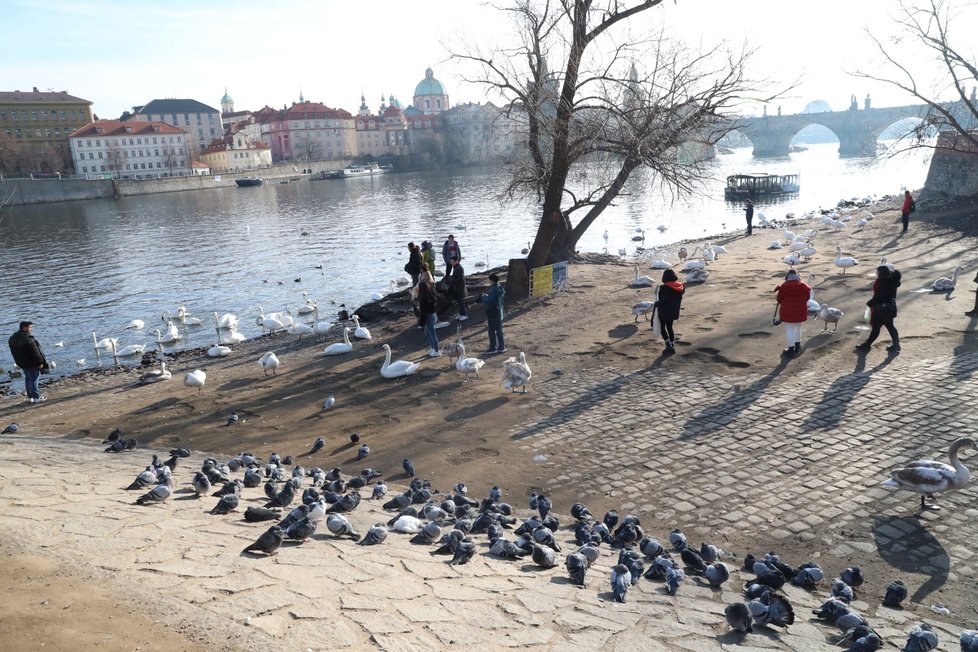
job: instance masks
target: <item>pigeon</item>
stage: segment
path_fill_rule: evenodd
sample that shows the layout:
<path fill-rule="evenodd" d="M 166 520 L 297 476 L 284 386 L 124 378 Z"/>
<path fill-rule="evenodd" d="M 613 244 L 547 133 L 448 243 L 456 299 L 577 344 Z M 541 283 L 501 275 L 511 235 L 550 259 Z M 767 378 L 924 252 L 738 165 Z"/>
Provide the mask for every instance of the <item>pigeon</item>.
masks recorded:
<path fill-rule="evenodd" d="M 386 496 L 388 489 L 387 485 L 382 481 L 378 480 L 375 484 L 372 491 L 371 499 L 380 499 Z"/>
<path fill-rule="evenodd" d="M 505 537 L 499 536 L 495 538 L 490 538 L 491 543 L 490 548 L 490 554 L 494 555 L 500 558 L 507 559 L 522 559 L 527 553 L 513 542 L 508 540 Z"/>
<path fill-rule="evenodd" d="M 382 523 L 378 523 L 369 528 L 366 534 L 358 543 L 358 545 L 376 545 L 382 543 L 387 537 L 388 531 L 386 526 Z"/>
<path fill-rule="evenodd" d="M 350 439 L 351 443 L 355 445 L 355 444 L 359 443 L 360 439 L 360 437 L 359 433 L 355 432 L 350 434 Z"/>
<path fill-rule="evenodd" d="M 455 551 L 458 545 L 465 537 L 465 533 L 460 530 L 451 530 L 443 536 L 441 541 L 439 543 L 439 547 L 430 553 L 431 555 L 444 554 L 454 554 Z"/>
<path fill-rule="evenodd" d="M 960 643 L 960 648 L 961 652 L 978 652 L 978 631 L 974 630 L 962 630 L 959 637 Z"/>
<path fill-rule="evenodd" d="M 361 535 L 357 533 L 347 518 L 341 514 L 331 514 L 327 517 L 326 524 L 328 530 L 337 537 L 346 536 L 350 537 L 353 541 L 360 541 Z"/>
<path fill-rule="evenodd" d="M 667 572 L 671 569 L 675 567 L 675 563 L 667 556 L 658 556 L 652 563 L 644 575 L 646 579 L 662 581 L 666 579 Z"/>
<path fill-rule="evenodd" d="M 585 586 L 586 576 L 586 572 L 590 564 L 587 558 L 579 552 L 567 554 L 565 565 L 572 583 L 581 587 Z"/>
<path fill-rule="evenodd" d="M 681 551 L 687 547 L 687 540 L 685 536 L 679 528 L 676 528 L 670 533 L 669 538 L 670 545 L 672 545 L 674 550 Z"/>
<path fill-rule="evenodd" d="M 831 589 L 831 595 L 840 599 L 847 603 L 851 603 L 854 598 L 854 593 L 851 587 L 845 582 L 840 579 L 837 579 L 833 581 Z"/>
<path fill-rule="evenodd" d="M 547 515 L 551 512 L 552 508 L 552 501 L 547 497 L 543 495 L 540 495 L 537 500 L 537 509 L 540 515 L 541 519 L 546 519 Z"/>
<path fill-rule="evenodd" d="M 808 562 L 800 566 L 795 574 L 791 579 L 792 584 L 806 588 L 814 588 L 824 577 L 824 573 L 818 565 L 812 562 Z"/>
<path fill-rule="evenodd" d="M 285 536 L 281 526 L 274 525 L 265 532 L 253 543 L 244 549 L 242 553 L 252 552 L 265 554 L 269 556 L 277 554 L 277 550 L 281 545 Z"/>
<path fill-rule="evenodd" d="M 191 453 L 190 449 L 184 448 L 177 448 L 169 451 L 169 454 L 173 457 L 182 458 L 186 458 L 190 457 L 192 453 Z"/>
<path fill-rule="evenodd" d="M 610 578 L 613 597 L 615 602 L 625 603 L 627 593 L 632 581 L 631 575 L 627 567 L 623 564 L 617 564 L 611 570 L 611 574 Z"/>
<path fill-rule="evenodd" d="M 415 472 L 414 465 L 411 459 L 405 458 L 402 462 L 402 467 L 406 475 L 411 478 L 415 477 Z"/>
<path fill-rule="evenodd" d="M 817 610 L 813 609 L 812 613 L 818 618 L 835 624 L 839 617 L 850 612 L 851 608 L 848 603 L 837 597 L 832 597 L 825 601 Z"/>
<path fill-rule="evenodd" d="M 671 567 L 666 570 L 665 579 L 668 595 L 672 596 L 676 595 L 679 587 L 685 579 L 685 575 L 683 571 L 676 567 Z"/>
<path fill-rule="evenodd" d="M 246 522 L 257 522 L 273 520 L 277 520 L 281 515 L 281 511 L 253 506 L 247 508 L 244 517 Z"/>
<path fill-rule="evenodd" d="M 130 485 L 125 490 L 134 490 L 143 489 L 146 487 L 158 482 L 157 472 L 149 465 L 146 470 L 142 471 Z"/>
<path fill-rule="evenodd" d="M 839 578 L 849 586 L 856 589 L 864 583 L 864 576 L 862 570 L 857 566 L 845 569 L 840 575 Z"/>
<path fill-rule="evenodd" d="M 211 483 L 206 474 L 199 471 L 195 473 L 193 480 L 193 485 L 197 499 L 206 494 L 211 490 Z"/>
<path fill-rule="evenodd" d="M 158 484 L 156 487 L 145 494 L 136 499 L 136 504 L 142 505 L 166 502 L 167 497 L 168 499 L 172 493 L 170 487 L 165 484 Z"/>
<path fill-rule="evenodd" d="M 577 552 L 581 554 L 588 560 L 589 564 L 593 564 L 598 558 L 600 554 L 597 548 L 593 546 L 589 545 L 583 545 Z"/>
<path fill-rule="evenodd" d="M 716 546 L 702 541 L 699 554 L 705 562 L 712 563 L 718 560 L 720 551 Z"/>
<path fill-rule="evenodd" d="M 283 530 L 287 530 L 292 524 L 307 517 L 311 509 L 311 505 L 300 504 L 289 512 L 278 524 Z"/>
<path fill-rule="evenodd" d="M 285 531 L 286 538 L 299 541 L 303 543 L 309 540 L 315 532 L 317 528 L 317 521 L 313 520 L 308 517 L 302 519 L 291 524 Z"/>
<path fill-rule="evenodd" d="M 545 527 L 541 526 L 533 530 L 532 535 L 534 542 L 548 547 L 557 552 L 563 552 L 552 531 Z"/>
<path fill-rule="evenodd" d="M 878 634 L 872 631 L 865 635 L 854 640 L 849 648 L 849 652 L 875 652 L 883 647 L 882 641 Z M 961 652 L 969 652 L 963 646 Z"/>
<path fill-rule="evenodd" d="M 532 560 L 539 566 L 546 568 L 552 568 L 558 565 L 554 549 L 547 546 L 542 546 L 537 544 L 533 544 Z"/>
<path fill-rule="evenodd" d="M 356 459 L 358 462 L 366 458 L 370 452 L 369 445 L 363 444 L 359 447 Z"/>
<path fill-rule="evenodd" d="M 894 608 L 900 607 L 902 602 L 908 597 L 908 590 L 902 581 L 897 580 L 888 585 L 885 595 L 882 602 L 883 606 Z"/>
<path fill-rule="evenodd" d="M 360 476 L 365 482 L 369 483 L 378 478 L 383 476 L 383 473 L 373 468 L 368 467 L 361 470 Z"/>
<path fill-rule="evenodd" d="M 793 608 L 785 597 L 772 591 L 768 591 L 748 603 L 748 607 L 755 621 L 760 624 L 786 627 L 794 622 L 794 615 Z"/>
<path fill-rule="evenodd" d="M 229 415 L 227 419 L 226 426 L 229 427 L 239 424 L 239 417 L 237 413 L 232 411 Z"/>
<path fill-rule="evenodd" d="M 237 509 L 241 500 L 238 495 L 233 493 L 229 493 L 221 497 L 217 504 L 209 513 L 213 515 L 214 514 L 225 515 Z"/>
<path fill-rule="evenodd" d="M 225 482 L 221 487 L 211 495 L 214 497 L 222 497 L 229 494 L 240 494 L 240 490 L 243 485 L 242 480 L 237 480 Z"/>
<path fill-rule="evenodd" d="M 618 524 L 619 520 L 619 516 L 616 510 L 608 510 L 601 521 L 611 530 L 615 528 Z"/>
<path fill-rule="evenodd" d="M 535 492 L 531 492 L 528 501 L 528 506 L 530 510 L 536 511 L 538 507 L 538 501 L 539 495 Z"/>
<path fill-rule="evenodd" d="M 727 605 L 725 612 L 726 620 L 730 627 L 741 633 L 748 633 L 752 632 L 752 628 L 753 618 L 749 609 L 745 603 L 739 602 Z"/>
<path fill-rule="evenodd" d="M 289 466 L 294 464 L 294 460 L 292 456 L 291 455 L 287 455 L 282 459 L 281 464 L 285 466 Z"/>
<path fill-rule="evenodd" d="M 618 564 L 624 565 L 628 568 L 631 578 L 632 585 L 637 584 L 644 571 L 644 562 L 642 556 L 637 552 L 632 549 L 627 549 L 619 551 Z"/>
<path fill-rule="evenodd" d="M 463 538 L 458 544 L 455 549 L 453 559 L 448 563 L 453 566 L 466 564 L 474 557 L 476 550 L 476 544 L 468 538 Z"/>
<path fill-rule="evenodd" d="M 275 452 L 274 452 L 269 455 L 268 464 L 273 465 L 279 465 L 282 463 L 281 456 Z"/>
<path fill-rule="evenodd" d="M 489 495 L 491 501 L 499 503 L 502 497 L 502 491 L 499 487 L 494 485 L 490 490 Z"/>
<path fill-rule="evenodd" d="M 324 448 L 326 442 L 323 437 L 317 437 L 309 453 L 310 455 L 314 454 L 318 452 Z"/>
<path fill-rule="evenodd" d="M 851 650 L 855 646 L 857 641 L 866 637 L 871 634 L 877 634 L 869 625 L 859 625 L 846 631 L 836 643 L 837 647 L 845 647 L 849 646 Z M 865 648 L 868 649 L 879 649 L 877 648 Z M 872 645 L 872 643 L 867 644 Z"/>
<path fill-rule="evenodd" d="M 728 580 L 730 576 L 728 567 L 721 562 L 716 562 L 706 566 L 703 573 L 707 580 L 711 586 L 718 587 Z"/>
<path fill-rule="evenodd" d="M 260 470 L 256 468 L 249 468 L 245 470 L 243 482 L 245 488 L 253 488 L 259 486 L 262 482 L 263 478 Z"/>
<path fill-rule="evenodd" d="M 105 444 L 110 443 L 116 441 L 120 439 L 124 433 L 123 429 L 116 428 L 109 433 L 109 435 L 100 443 Z"/>
<path fill-rule="evenodd" d="M 341 499 L 332 505 L 327 511 L 327 513 L 347 513 L 353 511 L 360 503 L 361 497 L 358 491 L 355 490 L 343 495 Z"/>
<path fill-rule="evenodd" d="M 287 507 L 293 502 L 295 495 L 295 486 L 290 482 L 286 482 L 281 490 L 277 493 L 264 505 L 266 508 L 277 507 Z"/>
<path fill-rule="evenodd" d="M 682 560 L 688 568 L 700 574 L 704 572 L 706 568 L 706 564 L 700 555 L 694 549 L 687 547 L 683 547 L 680 552 Z"/>
<path fill-rule="evenodd" d="M 928 652 L 936 648 L 939 642 L 937 634 L 929 624 L 923 622 L 911 629 L 908 635 L 907 641 L 903 652 Z"/>
<path fill-rule="evenodd" d="M 646 558 L 652 560 L 666 552 L 660 542 L 653 538 L 649 537 L 644 537 L 639 543 L 639 550 Z"/>
<path fill-rule="evenodd" d="M 442 534 L 442 521 L 433 521 L 424 525 L 421 529 L 410 541 L 415 544 L 426 545 L 431 545 L 441 538 Z"/>
<path fill-rule="evenodd" d="M 301 503 L 309 505 L 319 502 L 321 495 L 314 487 L 309 487 L 304 490 L 301 499 Z"/>
<path fill-rule="evenodd" d="M 744 585 L 753 584 L 758 584 L 767 586 L 773 589 L 779 589 L 785 584 L 786 580 L 785 576 L 778 569 L 772 569 L 761 574 L 752 580 L 748 580 Z"/>
<path fill-rule="evenodd" d="M 329 394 L 327 398 L 324 401 L 322 410 L 329 410 L 333 408 L 335 404 L 335 398 L 333 394 Z"/>
<path fill-rule="evenodd" d="M 12 422 L 4 428 L 1 434 L 10 434 L 15 433 L 19 430 L 19 426 L 16 422 Z M 107 442 L 102 442 L 105 443 Z"/>

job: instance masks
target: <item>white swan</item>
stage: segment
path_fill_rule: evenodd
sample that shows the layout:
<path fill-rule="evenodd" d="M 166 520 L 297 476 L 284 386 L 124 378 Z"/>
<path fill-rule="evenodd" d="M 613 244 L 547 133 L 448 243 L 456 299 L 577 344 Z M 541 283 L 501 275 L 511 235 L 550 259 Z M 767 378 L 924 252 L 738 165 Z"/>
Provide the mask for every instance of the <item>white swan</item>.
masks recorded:
<path fill-rule="evenodd" d="M 781 249 L 783 246 L 780 240 L 775 240 L 770 243 L 767 247 L 767 249 L 772 250 Z"/>
<path fill-rule="evenodd" d="M 158 328 L 152 331 L 156 336 L 158 344 L 173 343 L 182 339 L 182 336 L 172 321 L 167 322 L 167 333 L 162 333 Z"/>
<path fill-rule="evenodd" d="M 62 341 L 58 341 L 60 342 L 56 342 L 53 346 L 57 348 L 63 348 L 64 346 L 64 342 Z"/>
<path fill-rule="evenodd" d="M 820 305 L 818 316 L 825 324 L 823 332 L 827 330 L 828 323 L 834 323 L 835 325 L 833 332 L 837 331 L 839 321 L 844 314 L 842 310 L 830 307 L 824 303 Z"/>
<path fill-rule="evenodd" d="M 200 393 L 206 381 L 206 373 L 202 370 L 197 369 L 186 374 L 184 378 L 184 385 L 198 388 L 198 394 Z"/>
<path fill-rule="evenodd" d="M 305 334 L 312 334 L 315 332 L 313 326 L 308 324 L 300 323 L 295 323 L 287 329 L 290 334 L 297 335 L 301 340 L 301 336 Z"/>
<path fill-rule="evenodd" d="M 921 509 L 940 509 L 936 505 L 926 506 L 925 497 L 933 498 L 933 494 L 962 488 L 968 484 L 971 478 L 969 470 L 959 460 L 958 453 L 961 448 L 968 447 L 978 450 L 975 441 L 970 438 L 959 438 L 952 443 L 948 451 L 950 465 L 932 460 L 919 460 L 908 463 L 902 467 L 891 472 L 891 478 L 881 484 L 886 488 L 914 491 L 921 494 Z"/>
<path fill-rule="evenodd" d="M 468 382 L 468 377 L 470 373 L 475 373 L 477 379 L 479 379 L 479 369 L 485 364 L 484 360 L 477 358 L 466 358 L 464 345 L 459 343 L 459 357 L 455 364 L 455 369 L 465 374 L 465 378 L 464 382 Z"/>
<path fill-rule="evenodd" d="M 333 325 L 330 321 L 320 321 L 319 318 L 318 305 L 314 304 L 314 318 L 313 331 L 316 336 L 325 335 Z"/>
<path fill-rule="evenodd" d="M 378 292 L 373 292 L 371 295 L 371 300 L 375 301 L 379 301 L 383 299 L 388 294 L 392 293 L 397 289 L 395 283 L 392 279 L 388 285 L 388 290 L 386 293 Z"/>
<path fill-rule="evenodd" d="M 694 270 L 705 270 L 706 266 L 706 263 L 702 261 L 698 261 L 688 260 L 680 271 L 684 273 L 687 273 Z"/>
<path fill-rule="evenodd" d="M 653 312 L 655 305 L 655 301 L 641 301 L 636 303 L 632 307 L 632 312 L 635 317 L 635 323 L 637 320 L 638 316 L 643 315 L 648 319 L 648 315 Z"/>
<path fill-rule="evenodd" d="M 199 326 L 203 323 L 201 319 L 196 317 L 183 317 L 182 322 L 187 326 Z"/>
<path fill-rule="evenodd" d="M 460 356 L 461 352 L 460 345 L 462 345 L 461 324 L 457 324 L 457 335 L 456 342 L 442 347 L 441 353 L 449 358 L 450 362 L 453 364 L 452 358 L 456 358 Z"/>
<path fill-rule="evenodd" d="M 146 344 L 138 344 L 128 345 L 119 350 L 115 342 L 114 341 L 111 348 L 115 357 L 124 357 L 143 354 L 145 350 Z"/>
<path fill-rule="evenodd" d="M 788 246 L 789 252 L 797 252 L 802 250 L 809 246 L 807 242 L 803 240 L 795 240 Z"/>
<path fill-rule="evenodd" d="M 227 357 L 233 350 L 229 347 L 218 344 L 208 348 L 206 354 L 210 357 Z"/>
<path fill-rule="evenodd" d="M 932 286 L 935 291 L 949 291 L 955 288 L 958 276 L 960 272 L 964 271 L 963 266 L 957 266 L 954 270 L 953 274 L 951 278 L 943 277 L 939 278 L 933 282 Z"/>
<path fill-rule="evenodd" d="M 651 277 L 647 276 L 639 276 L 639 267 L 636 265 L 634 268 L 635 276 L 630 285 L 634 287 L 636 286 L 641 287 L 645 287 L 653 285 L 654 281 Z"/>
<path fill-rule="evenodd" d="M 795 234 L 791 231 L 784 227 L 783 232 L 786 243 L 792 242 L 795 238 Z"/>
<path fill-rule="evenodd" d="M 219 317 L 217 312 L 213 313 L 215 321 L 216 327 L 220 329 L 232 329 L 237 327 L 238 321 L 237 316 L 229 313 L 226 313 Z"/>
<path fill-rule="evenodd" d="M 297 314 L 301 316 L 312 314 L 314 311 L 315 300 L 308 298 L 308 292 L 303 290 L 302 294 L 305 300 L 305 303 L 297 309 Z"/>
<path fill-rule="evenodd" d="M 261 326 L 265 330 L 272 332 L 284 329 L 285 325 L 282 320 L 276 317 L 280 313 L 273 313 L 266 317 L 262 306 L 259 306 L 259 313 L 256 319 L 256 325 Z"/>
<path fill-rule="evenodd" d="M 845 274 L 847 269 L 855 266 L 859 264 L 855 258 L 851 257 L 842 256 L 841 247 L 837 247 L 837 255 L 834 260 L 834 264 L 839 267 L 843 268 L 843 274 Z"/>
<path fill-rule="evenodd" d="M 708 271 L 701 269 L 692 269 L 687 273 L 686 284 L 704 283 L 708 279 L 709 275 Z"/>
<path fill-rule="evenodd" d="M 355 327 L 354 334 L 354 338 L 365 339 L 372 339 L 371 333 L 367 328 L 360 325 L 359 318 L 357 315 L 353 315 L 353 319 Z"/>
<path fill-rule="evenodd" d="M 720 254 L 729 254 L 729 252 L 724 246 L 720 245 L 709 245 L 714 254 L 718 256 Z"/>
<path fill-rule="evenodd" d="M 127 323 L 123 328 L 127 330 L 132 329 L 138 330 L 144 328 L 145 324 L 144 320 L 134 319 Z"/>
<path fill-rule="evenodd" d="M 487 252 L 486 256 L 485 261 L 481 260 L 474 263 L 474 267 L 477 268 L 481 268 L 488 267 L 489 265 L 489 256 Z"/>
<path fill-rule="evenodd" d="M 391 361 L 391 349 L 388 344 L 384 344 L 385 356 L 384 362 L 381 368 L 381 374 L 383 378 L 393 379 L 414 374 L 421 363 L 414 363 L 404 360 Z"/>
<path fill-rule="evenodd" d="M 632 241 L 643 241 L 644 243 L 645 238 L 645 234 L 644 230 L 640 230 L 640 234 L 636 235 L 632 237 Z"/>
<path fill-rule="evenodd" d="M 98 339 L 95 332 L 93 330 L 92 335 L 94 346 L 94 348 L 99 349 L 111 349 L 113 345 L 118 345 L 118 338 L 104 338 L 101 340 Z"/>
<path fill-rule="evenodd" d="M 669 262 L 662 259 L 654 260 L 651 265 L 651 269 L 671 269 L 673 266 L 673 264 Z"/>
<path fill-rule="evenodd" d="M 800 254 L 796 252 L 784 256 L 780 261 L 792 267 L 796 265 L 800 262 L 801 258 Z"/>
<path fill-rule="evenodd" d="M 349 339 L 349 328 L 344 326 L 343 333 L 344 342 L 339 342 L 328 345 L 323 351 L 324 355 L 337 355 L 351 352 L 353 350 L 353 346 Z"/>
<path fill-rule="evenodd" d="M 814 273 L 809 273 L 808 283 L 807 283 L 810 288 L 809 299 L 807 303 L 807 313 L 814 318 L 817 318 L 821 309 L 821 305 L 815 299 L 814 281 L 816 277 Z"/>
<path fill-rule="evenodd" d="M 526 362 L 525 352 L 520 351 L 518 359 L 512 356 L 503 362 L 504 371 L 503 376 L 503 389 L 511 389 L 514 393 L 517 386 L 522 386 L 522 393 L 526 394 L 526 386 L 531 378 L 532 374 L 531 370 Z"/>
<path fill-rule="evenodd" d="M 817 249 L 813 245 L 809 244 L 804 248 L 796 252 L 805 258 L 806 262 L 810 261 L 811 257 L 817 253 Z"/>
<path fill-rule="evenodd" d="M 247 337 L 235 330 L 231 329 L 223 329 L 227 332 L 220 332 L 218 344 L 221 345 L 234 345 L 246 341 Z"/>
<path fill-rule="evenodd" d="M 401 274 L 393 279 L 392 280 L 396 287 L 405 287 L 411 285 L 412 281 L 411 277 L 405 274 Z"/>
<path fill-rule="evenodd" d="M 262 366 L 264 375 L 267 376 L 268 371 L 271 370 L 273 374 L 277 374 L 276 370 L 280 363 L 279 359 L 274 352 L 267 352 L 261 356 L 258 362 Z"/>
<path fill-rule="evenodd" d="M 160 369 L 147 371 L 140 376 L 139 383 L 142 384 L 148 384 L 168 380 L 170 379 L 172 375 L 170 371 L 166 369 L 165 361 L 160 360 Z"/>

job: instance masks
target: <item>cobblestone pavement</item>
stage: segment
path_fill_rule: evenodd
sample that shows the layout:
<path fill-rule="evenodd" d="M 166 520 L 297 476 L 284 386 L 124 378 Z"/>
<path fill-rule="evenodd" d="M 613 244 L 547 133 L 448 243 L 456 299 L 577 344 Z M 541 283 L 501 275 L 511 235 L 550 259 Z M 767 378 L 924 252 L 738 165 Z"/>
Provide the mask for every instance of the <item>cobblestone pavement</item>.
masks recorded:
<path fill-rule="evenodd" d="M 480 554 L 469 564 L 455 568 L 394 532 L 382 546 L 361 547 L 320 532 L 306 545 L 286 545 L 271 559 L 240 555 L 266 526 L 242 521 L 244 507 L 265 502 L 262 489 L 247 489 L 238 514 L 214 517 L 206 513 L 218 499 L 191 500 L 187 483 L 202 457 L 195 454 L 176 474 L 178 490 L 165 506 L 134 506 L 136 492 L 123 492 L 153 451 L 108 456 L 91 443 L 20 435 L 0 436 L 0 522 L 5 533 L 82 566 L 98 568 L 131 591 L 151 592 L 173 606 L 173 617 L 223 623 L 243 645 L 282 649 L 434 649 L 473 643 L 487 648 L 693 650 L 738 649 L 827 650 L 838 633 L 807 615 L 826 595 L 786 587 L 798 619 L 786 632 L 760 627 L 745 637 L 729 633 L 722 616 L 725 604 L 742 599 L 739 590 L 748 575 L 737 571 L 721 591 L 689 577 L 675 598 L 665 595 L 662 584 L 641 580 L 624 605 L 610 602 L 608 576 L 616 556 L 607 550 L 591 570 L 585 590 L 569 585 L 562 567 L 544 571 L 529 563 L 503 561 L 486 555 L 485 537 L 479 535 Z M 976 593 L 969 602 L 978 605 L 972 544 L 976 533 L 975 486 L 939 499 L 948 509 L 916 518 L 916 495 L 883 491 L 878 484 L 900 460 L 940 456 L 952 439 L 970 432 L 970 403 L 978 393 L 978 354 L 910 364 L 875 352 L 868 357 L 878 367 L 858 368 L 828 384 L 815 374 L 779 378 L 784 366 L 731 387 L 725 379 L 662 374 L 655 367 L 626 376 L 609 369 L 580 376 L 569 374 L 534 384 L 537 399 L 557 409 L 549 418 L 509 433 L 529 454 L 549 456 L 543 467 L 554 473 L 549 489 L 567 489 L 588 498 L 613 492 L 623 510 L 640 514 L 645 531 L 661 540 L 677 525 L 731 540 L 795 541 L 829 545 L 820 561 L 829 574 L 837 573 L 851 557 L 910 555 L 905 572 L 920 575 L 910 599 L 930 606 L 943 586 Z M 927 608 L 894 612 L 861 595 L 855 606 L 889 642 L 902 644 L 911 625 L 924 617 L 940 632 L 942 650 L 957 649 L 958 624 L 945 623 Z M 360 531 L 391 516 L 366 499 L 350 518 Z M 561 530 L 561 541 L 571 548 L 572 531 Z"/>

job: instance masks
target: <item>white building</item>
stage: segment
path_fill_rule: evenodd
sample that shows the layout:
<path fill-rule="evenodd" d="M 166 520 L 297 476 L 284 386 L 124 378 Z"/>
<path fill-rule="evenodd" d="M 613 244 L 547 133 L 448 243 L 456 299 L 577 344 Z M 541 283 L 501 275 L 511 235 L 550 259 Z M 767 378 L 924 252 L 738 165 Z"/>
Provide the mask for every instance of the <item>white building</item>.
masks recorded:
<path fill-rule="evenodd" d="M 183 130 L 163 122 L 139 122 L 111 120 L 97 120 L 68 135 L 75 172 L 92 178 L 154 178 L 191 175 L 191 161 L 187 144 L 188 136 Z"/>
<path fill-rule="evenodd" d="M 200 155 L 200 160 L 208 165 L 212 173 L 216 174 L 247 171 L 272 167 L 271 147 L 262 142 L 250 140 L 242 133 L 236 133 L 213 141 Z"/>
<path fill-rule="evenodd" d="M 189 134 L 188 145 L 192 160 L 201 149 L 224 134 L 221 114 L 218 110 L 193 99 L 155 99 L 143 106 L 133 107 L 132 121 L 153 122 L 151 121 L 163 122 L 181 128 Z"/>

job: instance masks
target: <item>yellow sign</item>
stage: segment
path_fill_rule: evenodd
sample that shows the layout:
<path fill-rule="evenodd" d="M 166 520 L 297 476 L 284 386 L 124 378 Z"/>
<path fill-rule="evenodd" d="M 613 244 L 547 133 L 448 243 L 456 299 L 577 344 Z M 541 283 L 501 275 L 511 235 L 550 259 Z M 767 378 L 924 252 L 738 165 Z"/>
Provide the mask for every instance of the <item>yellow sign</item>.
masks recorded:
<path fill-rule="evenodd" d="M 553 265 L 546 265 L 546 266 L 535 268 L 531 271 L 530 294 L 531 298 L 545 296 L 553 292 Z"/>

